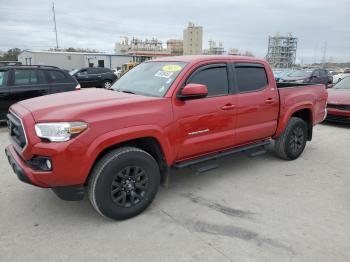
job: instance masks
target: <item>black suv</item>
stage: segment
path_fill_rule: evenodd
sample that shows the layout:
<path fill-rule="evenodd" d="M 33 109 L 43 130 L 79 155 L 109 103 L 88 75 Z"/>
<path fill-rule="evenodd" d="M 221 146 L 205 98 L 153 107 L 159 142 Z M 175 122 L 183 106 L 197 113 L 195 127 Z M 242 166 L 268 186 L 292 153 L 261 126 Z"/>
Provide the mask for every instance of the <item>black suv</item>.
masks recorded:
<path fill-rule="evenodd" d="M 113 83 L 117 80 L 117 78 L 113 71 L 111 69 L 102 67 L 87 67 L 89 68 L 76 69 L 70 72 L 70 74 L 76 78 L 82 87 L 99 87 L 109 89 Z"/>
<path fill-rule="evenodd" d="M 0 120 L 6 119 L 6 115 L 10 106 L 19 101 L 43 95 L 76 90 L 81 88 L 78 82 L 64 70 L 55 67 L 45 66 L 0 66 Z"/>

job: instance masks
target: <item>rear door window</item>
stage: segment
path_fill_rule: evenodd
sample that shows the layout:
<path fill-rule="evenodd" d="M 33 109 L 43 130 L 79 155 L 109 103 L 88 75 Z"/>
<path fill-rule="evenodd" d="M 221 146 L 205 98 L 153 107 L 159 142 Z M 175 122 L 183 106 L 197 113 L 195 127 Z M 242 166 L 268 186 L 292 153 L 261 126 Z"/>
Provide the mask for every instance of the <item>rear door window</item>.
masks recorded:
<path fill-rule="evenodd" d="M 0 71 L 0 88 L 6 86 L 7 84 L 7 79 L 8 71 Z"/>
<path fill-rule="evenodd" d="M 312 75 L 312 76 L 319 77 L 320 77 L 320 71 L 318 70 L 314 70 L 313 74 Z"/>
<path fill-rule="evenodd" d="M 265 70 L 263 66 L 246 65 L 241 65 L 237 64 L 236 66 L 235 64 L 235 69 L 237 82 L 237 86 L 240 93 L 251 92 L 258 91 L 263 89 L 268 85 L 268 81 L 267 76 Z"/>
<path fill-rule="evenodd" d="M 187 82 L 187 84 L 190 83 L 203 84 L 207 86 L 208 90 L 208 96 L 217 96 L 228 95 L 228 79 L 227 70 L 226 66 L 219 65 L 217 66 L 211 66 L 207 68 L 203 67 L 202 71 L 200 68 L 198 72 L 198 70 L 192 75 L 191 76 Z"/>
<path fill-rule="evenodd" d="M 62 83 L 67 82 L 67 77 L 63 72 L 56 70 L 48 70 L 48 74 L 51 82 L 56 83 Z"/>
<path fill-rule="evenodd" d="M 14 72 L 14 85 L 24 85 L 37 84 L 38 82 L 38 80 L 36 70 L 30 69 L 23 69 L 17 70 L 17 68 Z"/>
<path fill-rule="evenodd" d="M 46 80 L 45 74 L 43 70 L 39 70 L 37 71 L 38 75 L 38 83 L 41 84 L 46 84 L 47 82 L 47 78 Z"/>
<path fill-rule="evenodd" d="M 101 68 L 102 73 L 113 73 L 113 71 L 111 69 L 107 68 Z"/>
<path fill-rule="evenodd" d="M 102 70 L 103 69 L 97 68 L 89 68 L 88 70 L 88 74 L 100 74 Z"/>

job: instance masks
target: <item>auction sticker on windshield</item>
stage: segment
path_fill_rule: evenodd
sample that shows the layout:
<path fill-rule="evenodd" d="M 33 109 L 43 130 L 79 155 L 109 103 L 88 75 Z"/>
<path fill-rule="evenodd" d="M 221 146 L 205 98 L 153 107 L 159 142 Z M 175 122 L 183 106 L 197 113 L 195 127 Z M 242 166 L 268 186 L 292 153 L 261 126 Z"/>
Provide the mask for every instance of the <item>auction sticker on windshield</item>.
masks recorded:
<path fill-rule="evenodd" d="M 175 73 L 171 72 L 163 71 L 159 71 L 153 76 L 165 78 L 169 78 Z"/>
<path fill-rule="evenodd" d="M 178 65 L 166 65 L 162 67 L 162 70 L 166 72 L 177 72 L 182 70 L 182 67 Z"/>

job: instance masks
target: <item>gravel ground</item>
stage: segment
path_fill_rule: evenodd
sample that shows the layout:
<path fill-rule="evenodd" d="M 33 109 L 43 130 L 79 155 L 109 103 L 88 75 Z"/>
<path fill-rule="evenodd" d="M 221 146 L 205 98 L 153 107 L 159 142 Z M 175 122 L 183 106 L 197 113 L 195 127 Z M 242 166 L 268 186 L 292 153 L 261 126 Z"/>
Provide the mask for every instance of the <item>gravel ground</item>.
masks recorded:
<path fill-rule="evenodd" d="M 315 128 L 313 141 L 308 144 L 302 157 L 295 161 L 284 161 L 276 158 L 272 152 L 253 158 L 241 154 L 221 160 L 219 169 L 197 175 L 191 168 L 172 172 L 171 184 L 169 189 L 162 188 L 151 206 L 142 214 L 135 218 L 120 222 L 104 219 L 95 212 L 87 200 L 76 202 L 61 201 L 49 190 L 40 189 L 20 182 L 13 173 L 8 164 L 4 153 L 0 154 L 0 252 L 0 261 L 163 261 L 260 261 L 290 261 L 345 262 L 350 261 L 350 164 L 350 127 L 340 125 L 322 124 Z M 8 141 L 5 127 L 0 129 L 0 147 L 2 152 Z"/>

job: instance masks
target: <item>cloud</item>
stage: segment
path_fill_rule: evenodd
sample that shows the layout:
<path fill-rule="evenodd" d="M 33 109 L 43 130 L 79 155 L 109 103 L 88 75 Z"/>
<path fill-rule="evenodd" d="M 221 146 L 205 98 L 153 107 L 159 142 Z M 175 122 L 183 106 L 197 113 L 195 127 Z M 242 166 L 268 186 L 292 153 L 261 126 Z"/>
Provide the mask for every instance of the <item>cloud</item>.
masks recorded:
<path fill-rule="evenodd" d="M 59 43 L 61 47 L 85 47 L 112 52 L 115 41 L 119 41 L 122 36 L 145 38 L 156 37 L 165 42 L 168 38 L 182 38 L 182 31 L 187 25 L 188 21 L 192 21 L 204 27 L 204 43 L 211 39 L 223 42 L 226 49 L 235 48 L 252 51 L 257 56 L 264 57 L 267 51 L 267 44 L 268 36 L 276 33 L 285 34 L 289 32 L 299 38 L 297 58 L 309 62 L 321 59 L 325 42 L 327 41 L 327 57 L 332 57 L 333 61 L 350 61 L 350 29 L 348 22 L 348 12 L 350 5 L 349 0 L 311 0 L 307 1 L 253 0 L 186 1 L 182 0 L 174 1 L 137 0 L 129 1 L 111 1 L 61 0 L 55 2 L 57 24 Z M 50 48 L 55 46 L 55 40 L 51 7 L 51 2 L 43 0 L 14 0 L 8 1 L 0 0 L 0 49 L 5 50 L 12 47 L 16 47 L 37 50 Z"/>

